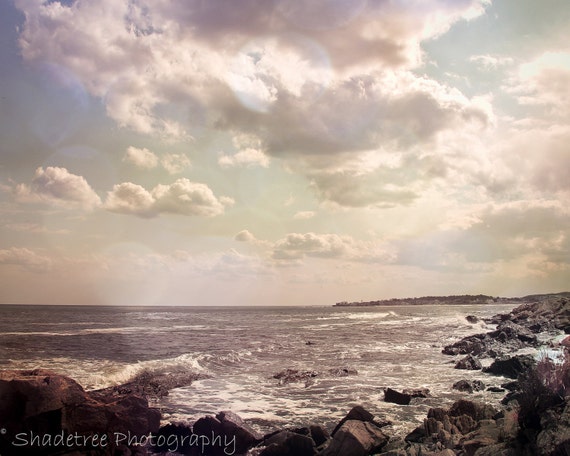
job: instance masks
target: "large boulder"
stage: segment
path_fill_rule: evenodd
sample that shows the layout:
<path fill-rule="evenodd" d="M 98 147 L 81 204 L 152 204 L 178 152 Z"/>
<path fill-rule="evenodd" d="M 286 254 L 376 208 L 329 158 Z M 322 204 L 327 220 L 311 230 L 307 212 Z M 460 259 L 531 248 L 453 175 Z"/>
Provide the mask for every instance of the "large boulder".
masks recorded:
<path fill-rule="evenodd" d="M 160 422 L 160 411 L 148 407 L 147 399 L 135 395 L 107 396 L 85 392 L 79 384 L 70 378 L 50 371 L 40 369 L 23 371 L 0 371 L 0 422 L 5 431 L 0 436 L 0 454 L 14 454 L 14 438 L 16 434 L 48 436 L 60 435 L 62 440 L 74 435 L 82 436 L 97 435 L 99 440 L 81 438 L 64 445 L 66 450 L 84 452 L 95 451 L 99 454 L 112 454 L 118 446 L 126 446 L 121 435 L 130 435 L 138 439 L 158 430 Z M 19 454 L 33 454 L 38 449 L 31 439 L 20 439 Z M 62 446 L 41 444 L 43 454 L 54 454 L 62 451 Z"/>
<path fill-rule="evenodd" d="M 496 330 L 488 333 L 489 336 L 502 342 L 505 343 L 510 340 L 517 339 L 526 344 L 531 345 L 535 345 L 538 343 L 537 336 L 530 330 L 522 326 L 511 321 L 506 321 L 499 324 Z"/>
<path fill-rule="evenodd" d="M 193 428 L 194 434 L 198 435 L 200 440 L 204 440 L 209 439 L 209 444 L 205 446 L 203 453 L 207 455 L 217 456 L 226 454 L 229 446 L 234 450 L 234 454 L 242 454 L 252 447 L 256 445 L 262 440 L 262 436 L 241 419 L 237 414 L 229 411 L 223 411 L 214 416 L 208 416 L 201 418 L 194 423 Z"/>
<path fill-rule="evenodd" d="M 344 423 L 350 420 L 356 420 L 365 422 L 369 422 L 375 425 L 379 428 L 387 426 L 393 423 L 389 421 L 385 420 L 377 420 L 375 416 L 361 406 L 357 405 L 351 409 L 348 413 L 336 426 L 330 435 L 334 436 Z"/>
<path fill-rule="evenodd" d="M 413 389 L 405 389 L 401 392 L 398 391 L 391 388 L 386 388 L 384 392 L 384 401 L 394 403 L 401 405 L 409 405 L 412 399 L 417 398 L 426 398 L 430 397 L 430 393 L 429 389 L 425 388 Z"/>
<path fill-rule="evenodd" d="M 512 357 L 497 359 L 488 367 L 482 370 L 485 372 L 510 378 L 517 379 L 519 375 L 533 368 L 537 363 L 531 355 L 517 355 Z"/>
<path fill-rule="evenodd" d="M 283 430 L 273 435 L 264 442 L 265 447 L 258 456 L 312 456 L 316 454 L 316 448 L 315 443 L 311 437 L 286 430 Z"/>
<path fill-rule="evenodd" d="M 334 435 L 328 446 L 321 452 L 322 456 L 366 456 L 373 453 L 378 452 L 388 443 L 389 438 L 374 423 L 358 420 L 348 420 L 342 425 Z"/>

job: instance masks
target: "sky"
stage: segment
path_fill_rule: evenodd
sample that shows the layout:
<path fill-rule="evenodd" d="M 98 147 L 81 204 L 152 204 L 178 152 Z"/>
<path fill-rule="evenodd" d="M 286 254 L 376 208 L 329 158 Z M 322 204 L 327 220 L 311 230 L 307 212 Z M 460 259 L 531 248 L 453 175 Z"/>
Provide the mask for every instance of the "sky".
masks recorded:
<path fill-rule="evenodd" d="M 564 0 L 50 0 L 7 0 L 0 2 L 0 303 L 123 305 L 331 305 L 337 302 L 434 295 L 477 294 L 512 296 L 570 290 L 570 2 Z"/>

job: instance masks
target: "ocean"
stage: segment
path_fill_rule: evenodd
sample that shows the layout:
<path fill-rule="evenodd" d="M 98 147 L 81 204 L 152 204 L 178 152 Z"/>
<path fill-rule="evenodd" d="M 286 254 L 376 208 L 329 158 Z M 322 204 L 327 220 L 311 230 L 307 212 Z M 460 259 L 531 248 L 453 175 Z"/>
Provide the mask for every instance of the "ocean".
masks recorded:
<path fill-rule="evenodd" d="M 161 410 L 165 421 L 193 421 L 202 416 L 228 410 L 234 411 L 262 433 L 286 427 L 317 423 L 331 427 L 355 405 L 362 405 L 376 415 L 393 420 L 392 434 L 405 433 L 421 422 L 431 406 L 447 406 L 465 394 L 452 390 L 452 384 L 461 379 L 478 379 L 489 385 L 499 385 L 504 379 L 473 371 L 455 370 L 452 357 L 441 354 L 442 347 L 468 335 L 493 329 L 482 322 L 470 325 L 465 318 L 466 314 L 482 317 L 509 312 L 515 305 L 362 307 L 95 307 L 73 306 L 0 306 L 0 369 L 45 368 L 70 376 L 89 390 L 126 382 L 141 372 L 194 372 L 206 377 L 187 386 L 172 390 L 169 395 L 153 402 Z M 429 388 L 432 397 L 415 400 L 409 407 L 383 402 L 383 390 L 386 386 L 399 390 L 407 388 Z M 310 381 L 281 384 L 273 375 L 285 369 L 316 372 Z M 504 393 L 475 392 L 472 397 L 497 402 Z"/>

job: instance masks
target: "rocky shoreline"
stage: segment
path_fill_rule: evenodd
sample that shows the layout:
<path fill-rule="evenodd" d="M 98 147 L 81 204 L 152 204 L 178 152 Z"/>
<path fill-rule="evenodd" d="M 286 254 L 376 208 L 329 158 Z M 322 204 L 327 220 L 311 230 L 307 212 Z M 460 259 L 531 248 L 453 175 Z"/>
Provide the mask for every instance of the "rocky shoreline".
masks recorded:
<path fill-rule="evenodd" d="M 485 323 L 496 325 L 496 330 L 466 337 L 443 348 L 443 353 L 453 357 L 457 369 L 478 370 L 512 379 L 493 390 L 506 393 L 501 403 L 489 404 L 463 399 L 456 401 L 448 408 L 432 407 L 421 425 L 403 437 L 396 437 L 390 431 L 390 422 L 372 414 L 360 406 L 354 407 L 332 430 L 315 423 L 303 427 L 282 429 L 262 436 L 233 412 L 227 411 L 201 418 L 191 425 L 184 423 L 171 423 L 161 426 L 159 410 L 149 406 L 149 400 L 168 394 L 168 390 L 189 384 L 198 377 L 189 373 L 155 376 L 142 375 L 126 384 L 88 393 L 73 379 L 45 370 L 18 371 L 10 370 L 0 371 L 0 455 L 137 455 L 160 454 L 282 456 L 364 456 L 374 454 L 386 456 L 426 456 L 559 455 L 570 454 L 570 358 L 568 336 L 557 346 L 552 340 L 563 333 L 570 334 L 570 300 L 565 297 L 546 296 L 518 307 L 508 314 L 494 316 Z M 426 389 L 398 391 L 387 388 L 383 400 L 406 406 L 415 398 L 430 395 Z M 536 349 L 540 346 L 564 352 L 566 361 L 536 360 L 533 356 L 515 353 L 522 349 Z M 309 381 L 316 373 L 285 370 L 274 375 L 280 382 Z M 468 395 L 485 387 L 481 381 L 464 379 L 452 386 Z M 349 375 L 354 373 L 345 371 L 329 375 Z M 469 322 L 478 317 L 467 316 Z M 487 361 L 484 369 L 481 360 Z"/>

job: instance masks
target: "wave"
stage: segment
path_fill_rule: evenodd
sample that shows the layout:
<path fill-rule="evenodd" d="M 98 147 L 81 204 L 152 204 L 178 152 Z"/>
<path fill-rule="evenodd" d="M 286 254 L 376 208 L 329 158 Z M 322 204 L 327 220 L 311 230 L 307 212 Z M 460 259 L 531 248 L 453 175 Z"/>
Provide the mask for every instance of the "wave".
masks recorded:
<path fill-rule="evenodd" d="M 111 327 L 112 328 L 89 328 L 78 330 L 46 331 L 22 331 L 4 332 L 0 333 L 0 336 L 38 336 L 63 337 L 101 334 L 127 334 L 145 332 L 159 333 L 166 332 L 170 332 L 174 330 L 205 330 L 210 328 L 205 325 L 174 325 L 172 326 L 155 327 L 139 326 Z"/>

